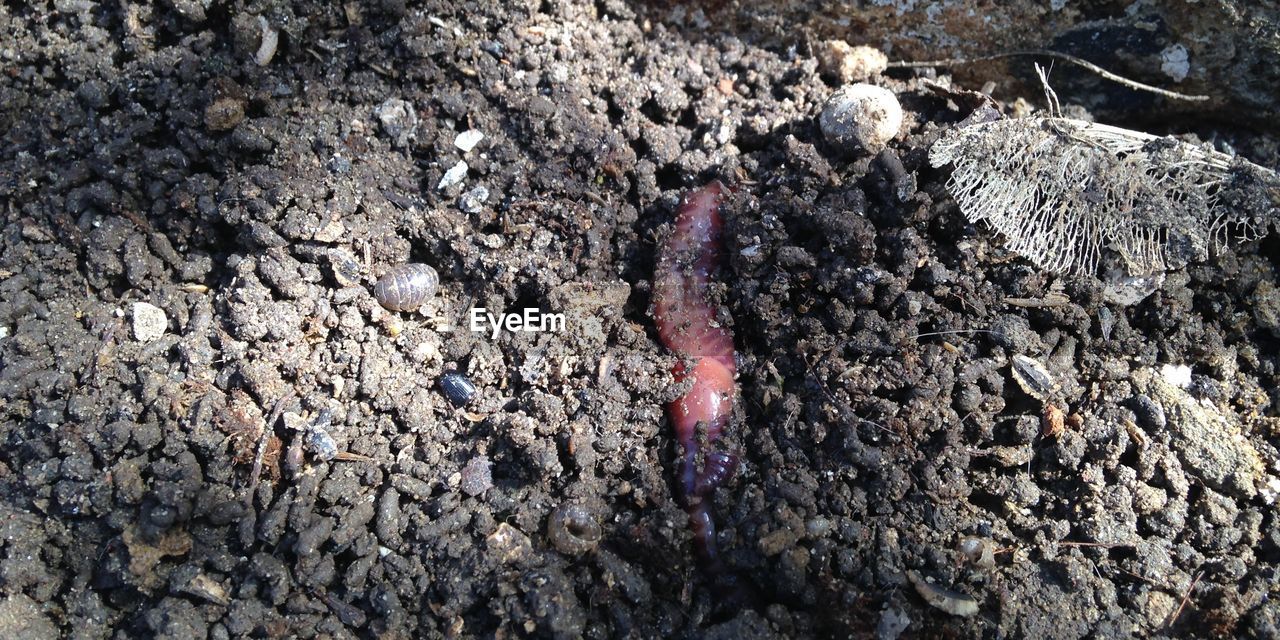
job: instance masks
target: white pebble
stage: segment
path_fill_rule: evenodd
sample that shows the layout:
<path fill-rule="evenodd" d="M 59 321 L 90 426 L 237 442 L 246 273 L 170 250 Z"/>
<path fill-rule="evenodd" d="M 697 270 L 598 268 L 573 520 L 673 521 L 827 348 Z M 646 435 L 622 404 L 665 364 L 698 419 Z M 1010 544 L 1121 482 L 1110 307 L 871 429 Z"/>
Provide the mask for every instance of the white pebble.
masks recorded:
<path fill-rule="evenodd" d="M 134 338 L 139 341 L 148 342 L 159 338 L 165 334 L 168 326 L 168 318 L 163 310 L 151 304 L 144 302 L 135 302 L 132 307 L 132 327 Z"/>
<path fill-rule="evenodd" d="M 436 189 L 444 190 L 461 183 L 465 179 L 469 167 L 465 161 L 460 161 L 444 173 Z"/>
<path fill-rule="evenodd" d="M 454 145 L 465 153 L 470 151 L 484 138 L 484 134 L 478 130 L 472 129 L 459 134 L 454 141 Z"/>
<path fill-rule="evenodd" d="M 1192 379 L 1192 373 L 1190 368 L 1186 365 L 1177 365 L 1165 364 L 1161 370 L 1161 374 L 1168 383 L 1174 386 L 1185 389 L 1191 385 Z"/>
<path fill-rule="evenodd" d="M 880 74 L 887 68 L 888 57 L 881 50 L 868 46 L 852 46 L 842 40 L 830 40 L 818 45 L 815 54 L 824 73 L 844 83 L 865 81 Z"/>
<path fill-rule="evenodd" d="M 903 111 L 897 99 L 892 92 L 878 86 L 860 83 L 843 87 L 828 100 L 820 116 L 819 124 L 824 136 L 830 143 L 840 146 L 858 146 L 872 153 L 878 152 L 897 135 L 903 121 Z"/>

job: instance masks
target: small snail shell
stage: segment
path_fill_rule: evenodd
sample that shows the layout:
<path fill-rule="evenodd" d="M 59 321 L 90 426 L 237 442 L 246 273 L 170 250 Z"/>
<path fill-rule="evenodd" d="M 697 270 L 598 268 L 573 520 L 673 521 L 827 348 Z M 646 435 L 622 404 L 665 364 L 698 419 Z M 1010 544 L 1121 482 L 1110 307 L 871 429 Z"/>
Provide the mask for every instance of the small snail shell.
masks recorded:
<path fill-rule="evenodd" d="M 438 277 L 436 271 L 429 265 L 418 263 L 409 263 L 395 266 L 388 270 L 375 284 L 373 294 L 376 300 L 385 308 L 392 311 L 414 311 L 420 307 L 435 294 L 438 287 Z"/>
<path fill-rule="evenodd" d="M 836 146 L 854 146 L 861 147 L 871 153 L 878 152 L 899 133 L 904 117 L 903 111 L 895 95 L 888 90 L 878 86 L 860 83 L 845 86 L 831 96 L 820 115 L 819 125 L 826 139 Z"/>
<path fill-rule="evenodd" d="M 574 556 L 595 549 L 602 537 L 602 529 L 589 510 L 583 506 L 567 503 L 559 506 L 552 513 L 548 521 L 547 530 L 552 545 L 563 554 Z"/>

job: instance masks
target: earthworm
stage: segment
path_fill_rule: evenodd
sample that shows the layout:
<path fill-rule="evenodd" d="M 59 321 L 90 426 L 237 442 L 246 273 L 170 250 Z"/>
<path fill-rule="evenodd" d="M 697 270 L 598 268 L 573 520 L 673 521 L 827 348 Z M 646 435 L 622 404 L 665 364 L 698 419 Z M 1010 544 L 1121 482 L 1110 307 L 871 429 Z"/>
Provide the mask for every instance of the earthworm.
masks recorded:
<path fill-rule="evenodd" d="M 720 238 L 723 221 L 719 210 L 727 188 L 717 181 L 684 195 L 676 217 L 674 232 L 661 249 L 654 281 L 654 313 L 660 340 L 680 358 L 673 371 L 677 384 L 691 379 L 692 387 L 667 407 L 683 452 L 679 472 L 679 486 L 694 536 L 695 546 L 708 565 L 718 566 L 714 523 L 709 504 L 713 491 L 731 477 L 737 465 L 737 455 L 710 448 L 722 435 L 732 411 L 735 392 L 735 357 L 732 331 L 716 321 L 717 309 L 707 301 L 707 289 L 721 259 Z M 702 428 L 705 438 L 699 443 L 698 430 Z"/>

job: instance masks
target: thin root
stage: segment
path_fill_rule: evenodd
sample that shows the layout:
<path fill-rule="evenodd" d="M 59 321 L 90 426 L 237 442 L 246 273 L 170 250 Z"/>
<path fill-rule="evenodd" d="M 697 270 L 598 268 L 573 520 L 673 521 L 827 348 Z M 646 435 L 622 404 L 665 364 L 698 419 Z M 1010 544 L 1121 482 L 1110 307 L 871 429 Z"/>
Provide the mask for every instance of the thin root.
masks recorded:
<path fill-rule="evenodd" d="M 1172 99 L 1196 102 L 1208 101 L 1211 96 L 1186 94 L 1157 87 L 1129 79 L 1108 71 L 1097 65 L 1080 58 L 1065 53 L 1048 50 L 1020 50 L 970 58 L 960 58 L 930 61 L 898 61 L 889 63 L 888 68 L 916 68 L 961 66 L 978 62 L 1015 57 L 1049 57 L 1077 65 L 1103 78 L 1136 90 L 1149 92 Z"/>
<path fill-rule="evenodd" d="M 1183 597 L 1177 609 L 1173 612 L 1165 626 L 1167 628 L 1172 627 L 1179 617 L 1181 613 L 1187 604 L 1194 589 L 1204 574 L 1201 570 L 1195 577 Z"/>

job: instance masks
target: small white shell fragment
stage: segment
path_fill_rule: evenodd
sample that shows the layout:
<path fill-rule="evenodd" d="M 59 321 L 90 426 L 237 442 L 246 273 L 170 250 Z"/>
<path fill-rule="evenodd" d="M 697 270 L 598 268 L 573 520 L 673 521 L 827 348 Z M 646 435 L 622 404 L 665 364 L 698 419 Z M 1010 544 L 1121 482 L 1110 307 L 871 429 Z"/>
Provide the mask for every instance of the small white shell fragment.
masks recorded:
<path fill-rule="evenodd" d="M 904 118 L 902 109 L 895 95 L 887 89 L 873 85 L 861 83 L 844 86 L 828 100 L 819 118 L 819 124 L 825 138 L 835 146 L 858 146 L 871 153 L 876 153 L 898 134 Z"/>
<path fill-rule="evenodd" d="M 437 186 L 437 190 L 444 190 L 461 183 L 465 179 L 469 167 L 466 162 L 461 160 L 445 172 Z"/>
<path fill-rule="evenodd" d="M 259 16 L 258 20 L 261 31 L 261 38 L 259 47 L 254 57 L 256 63 L 260 66 L 265 66 L 269 64 L 274 56 L 278 46 L 279 36 L 278 31 L 271 27 L 265 17 Z"/>
<path fill-rule="evenodd" d="M 456 137 L 453 145 L 465 153 L 470 151 L 486 136 L 479 130 L 472 129 L 461 133 Z"/>
<path fill-rule="evenodd" d="M 907 576 L 919 595 L 930 605 L 943 611 L 957 616 L 966 617 L 976 615 L 979 610 L 977 601 L 970 596 L 931 584 L 923 579 L 914 571 L 908 571 Z"/>
<path fill-rule="evenodd" d="M 1165 273 L 1158 273 L 1140 276 L 1132 276 L 1118 272 L 1108 274 L 1104 280 L 1103 297 L 1107 302 L 1122 306 L 1131 306 L 1145 299 L 1160 288 L 1165 283 Z"/>
<path fill-rule="evenodd" d="M 1189 387 L 1192 381 L 1191 376 L 1191 369 L 1186 365 L 1178 365 L 1166 364 L 1161 369 L 1161 374 L 1167 383 L 1176 387 L 1184 389 Z"/>
<path fill-rule="evenodd" d="M 995 566 L 994 551 L 994 546 L 989 539 L 970 536 L 966 536 L 959 541 L 957 548 L 969 564 L 985 569 Z"/>
<path fill-rule="evenodd" d="M 149 303 L 143 302 L 135 302 L 132 307 L 132 327 L 134 338 L 142 342 L 148 342 L 160 338 L 166 332 L 168 325 L 167 316 L 163 310 Z"/>

